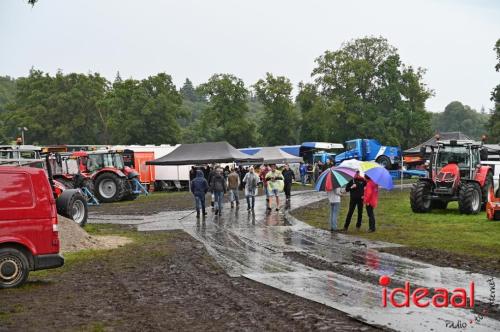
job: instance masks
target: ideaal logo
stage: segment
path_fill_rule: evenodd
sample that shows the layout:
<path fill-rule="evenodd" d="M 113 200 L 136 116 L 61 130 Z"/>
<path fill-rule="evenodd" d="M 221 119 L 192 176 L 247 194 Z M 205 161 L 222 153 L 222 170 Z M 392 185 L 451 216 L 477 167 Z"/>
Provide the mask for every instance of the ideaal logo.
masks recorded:
<path fill-rule="evenodd" d="M 382 293 L 382 306 L 387 308 L 388 298 L 392 306 L 399 308 L 406 307 L 410 307 L 410 303 L 421 308 L 427 307 L 432 304 L 436 308 L 452 306 L 454 307 L 465 308 L 467 307 L 472 308 L 474 307 L 474 282 L 471 282 L 468 289 L 462 288 L 455 288 L 452 292 L 445 288 L 436 288 L 431 299 L 426 299 L 430 294 L 430 289 L 423 287 L 419 287 L 412 291 L 411 288 L 410 282 L 406 281 L 404 288 L 395 288 L 388 293 L 387 287 L 391 281 L 389 277 L 384 275 L 380 277 L 379 284 L 383 286 Z M 395 298 L 397 294 L 403 295 L 404 299 L 402 302 L 397 302 Z"/>
<path fill-rule="evenodd" d="M 389 286 L 391 280 L 388 276 L 384 275 L 379 278 L 379 284 L 383 286 L 382 293 L 382 306 L 387 308 L 388 302 L 388 298 L 391 305 L 398 308 L 409 307 L 411 302 L 418 307 L 423 308 L 431 305 L 437 308 L 452 306 L 453 307 L 474 309 L 474 281 L 470 282 L 468 289 L 462 288 L 456 288 L 451 291 L 445 288 L 435 288 L 433 296 L 429 299 L 425 300 L 431 293 L 429 289 L 424 287 L 419 287 L 412 291 L 410 283 L 407 281 L 404 288 L 395 288 L 388 293 L 387 286 Z M 484 308 L 481 313 L 475 313 L 474 317 L 467 322 L 459 320 L 455 322 L 447 320 L 445 323 L 447 328 L 459 329 L 463 329 L 478 323 L 484 318 L 483 314 L 487 314 L 489 310 Z M 487 280 L 490 290 L 490 295 L 488 299 L 489 308 L 493 308 L 495 304 L 495 283 L 492 277 Z M 395 298 L 397 294 L 403 295 L 404 300 L 398 303 Z"/>

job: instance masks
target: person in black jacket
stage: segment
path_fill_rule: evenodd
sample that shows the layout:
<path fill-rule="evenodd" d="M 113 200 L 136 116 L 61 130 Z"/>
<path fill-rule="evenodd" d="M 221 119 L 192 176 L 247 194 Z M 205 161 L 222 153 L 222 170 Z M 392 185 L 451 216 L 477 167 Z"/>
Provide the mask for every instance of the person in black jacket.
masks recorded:
<path fill-rule="evenodd" d="M 293 171 L 290 169 L 288 164 L 285 164 L 284 169 L 282 173 L 284 180 L 284 190 L 287 202 L 288 200 L 289 202 L 291 195 L 291 191 L 292 183 L 295 179 L 295 175 Z"/>
<path fill-rule="evenodd" d="M 358 230 L 361 226 L 363 210 L 363 202 L 364 188 L 366 184 L 365 179 L 359 175 L 359 171 L 357 171 L 354 178 L 346 184 L 346 191 L 350 193 L 350 197 L 349 210 L 347 214 L 344 226 L 344 231 L 347 231 L 353 214 L 356 207 L 357 207 L 358 215 L 356 226 Z"/>
<path fill-rule="evenodd" d="M 200 216 L 200 209 L 204 218 L 207 215 L 205 211 L 205 196 L 208 191 L 209 187 L 208 183 L 204 176 L 203 171 L 197 169 L 196 173 L 196 177 L 191 181 L 191 191 L 195 198 L 197 217 L 198 219 Z"/>

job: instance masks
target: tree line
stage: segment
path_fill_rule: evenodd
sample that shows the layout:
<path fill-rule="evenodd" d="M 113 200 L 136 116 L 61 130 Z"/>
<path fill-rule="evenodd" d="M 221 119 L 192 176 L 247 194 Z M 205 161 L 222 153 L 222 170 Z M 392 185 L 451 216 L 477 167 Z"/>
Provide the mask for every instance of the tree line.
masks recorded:
<path fill-rule="evenodd" d="M 321 141 L 340 142 L 353 138 L 376 138 L 385 144 L 411 147 L 425 140 L 436 131 L 461 131 L 475 138 L 489 130 L 491 136 L 500 137 L 499 112 L 500 85 L 492 93 L 495 109 L 491 117 L 485 111 L 478 112 L 457 101 L 450 103 L 442 113 L 430 113 L 425 108 L 425 103 L 434 93 L 423 81 L 426 71 L 403 63 L 396 49 L 383 37 L 366 37 L 347 42 L 338 50 L 325 52 L 316 59 L 309 83 L 300 83 L 296 94 L 288 78 L 268 73 L 249 87 L 241 79 L 231 74 L 216 74 L 196 87 L 188 78 L 178 90 L 169 74 L 161 73 L 142 80 L 122 79 L 118 72 L 112 83 L 97 73 L 82 74 L 58 72 L 53 76 L 33 68 L 27 77 L 18 78 L 0 77 L 0 142 L 7 143 L 18 137 L 20 127 L 28 128 L 26 135 L 28 143 L 41 144 L 170 144 L 225 140 L 237 147 L 293 144 L 304 141 Z M 495 47 L 499 61 L 496 70 L 500 69 L 500 40 Z"/>

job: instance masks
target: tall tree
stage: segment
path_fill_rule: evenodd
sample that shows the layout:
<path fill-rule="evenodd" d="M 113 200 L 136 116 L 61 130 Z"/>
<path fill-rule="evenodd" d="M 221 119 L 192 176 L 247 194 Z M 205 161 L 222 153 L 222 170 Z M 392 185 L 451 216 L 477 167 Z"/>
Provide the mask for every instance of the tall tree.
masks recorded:
<path fill-rule="evenodd" d="M 224 140 L 237 147 L 244 147 L 253 145 L 255 142 L 255 126 L 247 117 L 249 111 L 247 103 L 248 91 L 245 87 L 242 80 L 230 74 L 215 74 L 205 83 L 200 86 L 200 90 L 208 96 L 208 108 L 202 113 L 200 124 L 196 131 L 197 135 L 201 136 L 203 140 L 211 141 Z"/>
<path fill-rule="evenodd" d="M 331 104 L 339 101 L 344 112 L 339 118 L 337 137 L 341 140 L 357 137 L 377 138 L 388 144 L 400 145 L 407 147 L 416 143 L 429 134 L 430 130 L 430 116 L 425 109 L 425 101 L 433 94 L 422 81 L 425 71 L 419 68 L 415 69 L 402 63 L 395 47 L 391 46 L 385 38 L 379 37 L 366 37 L 351 41 L 345 44 L 338 51 L 327 51 L 321 56 L 316 59 L 317 67 L 311 72 L 320 93 Z M 410 131 L 414 135 L 407 135 Z"/>
<path fill-rule="evenodd" d="M 264 144 L 269 145 L 292 144 L 296 143 L 298 138 L 299 128 L 298 114 L 293 104 L 291 95 L 293 88 L 289 79 L 282 76 L 274 76 L 270 73 L 266 73 L 266 79 L 261 79 L 253 85 L 257 98 L 261 101 L 264 106 L 264 117 L 261 121 L 259 130 Z"/>
<path fill-rule="evenodd" d="M 500 143 L 500 84 L 498 84 L 493 90 L 491 94 L 491 99 L 494 103 L 494 108 L 491 115 L 488 126 L 489 130 L 490 141 L 496 142 Z M 498 61 L 495 67 L 496 72 L 500 72 L 500 38 L 496 43 L 494 49 L 496 53 L 497 61 Z"/>
<path fill-rule="evenodd" d="M 181 131 L 178 121 L 185 115 L 181 112 L 182 99 L 173 82 L 171 76 L 164 73 L 160 73 L 141 81 L 130 79 L 114 82 L 112 89 L 100 105 L 105 110 L 107 122 L 109 126 L 112 143 L 119 144 L 174 144 L 180 141 Z"/>
<path fill-rule="evenodd" d="M 2 113 L 2 120 L 6 129 L 5 136 L 13 138 L 18 135 L 17 127 L 28 127 L 27 137 L 30 143 L 51 144 L 94 144 L 99 142 L 99 135 L 101 131 L 97 118 L 97 102 L 104 97 L 108 82 L 98 74 L 92 74 L 86 75 L 73 73 L 65 75 L 60 71 L 53 77 L 38 70 L 32 69 L 28 77 L 17 79 L 17 87 L 15 100 L 10 107 L 10 111 Z"/>
<path fill-rule="evenodd" d="M 433 124 L 433 130 L 439 132 L 456 131 L 460 131 L 474 139 L 478 139 L 486 133 L 486 127 L 489 119 L 489 115 L 480 113 L 473 109 L 469 106 L 465 105 L 458 101 L 453 101 L 447 105 L 442 113 L 438 113 L 434 115 Z"/>

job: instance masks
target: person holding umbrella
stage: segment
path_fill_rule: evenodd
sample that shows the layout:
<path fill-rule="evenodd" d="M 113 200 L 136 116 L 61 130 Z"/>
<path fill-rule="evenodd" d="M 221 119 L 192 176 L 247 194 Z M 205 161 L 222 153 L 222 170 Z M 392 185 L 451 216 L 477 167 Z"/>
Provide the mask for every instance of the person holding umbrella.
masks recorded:
<path fill-rule="evenodd" d="M 368 232 L 375 232 L 376 228 L 375 225 L 375 221 L 374 210 L 377 206 L 378 202 L 378 185 L 367 175 L 365 175 L 366 185 L 364 191 L 364 203 L 366 206 L 367 213 L 369 218 L 369 228 Z"/>
<path fill-rule="evenodd" d="M 360 174 L 359 170 L 357 170 L 354 177 L 346 186 L 346 191 L 350 193 L 350 197 L 349 208 L 344 225 L 344 231 L 348 230 L 354 210 L 355 210 L 357 206 L 357 218 L 356 229 L 359 229 L 361 227 L 363 211 L 363 201 L 365 184 L 365 180 Z"/>

